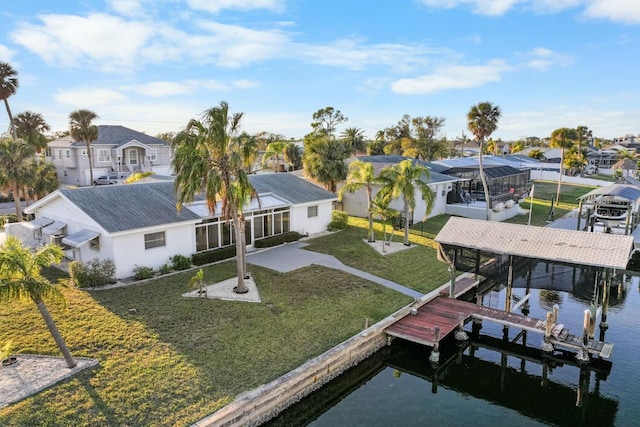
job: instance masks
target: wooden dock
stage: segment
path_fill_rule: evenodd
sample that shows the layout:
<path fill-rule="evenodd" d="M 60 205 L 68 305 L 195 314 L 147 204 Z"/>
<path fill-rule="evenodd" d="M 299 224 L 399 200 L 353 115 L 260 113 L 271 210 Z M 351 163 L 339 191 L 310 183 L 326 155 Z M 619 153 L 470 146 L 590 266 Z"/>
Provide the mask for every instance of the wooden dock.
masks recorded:
<path fill-rule="evenodd" d="M 545 334 L 545 321 L 484 306 L 479 306 L 473 303 L 458 300 L 439 296 L 428 302 L 416 310 L 415 314 L 409 314 L 387 328 L 385 332 L 389 335 L 432 347 L 436 344 L 435 328 L 439 326 L 440 332 L 438 341 L 440 341 L 457 328 L 461 320 L 465 323 L 472 319 L 492 322 L 541 334 Z M 552 324 L 551 343 L 555 348 L 562 347 L 574 351 L 579 351 L 582 347 L 582 336 L 570 334 L 568 330 L 561 324 Z M 594 340 L 590 340 L 587 348 L 590 354 L 606 358 L 610 357 L 614 345 Z"/>

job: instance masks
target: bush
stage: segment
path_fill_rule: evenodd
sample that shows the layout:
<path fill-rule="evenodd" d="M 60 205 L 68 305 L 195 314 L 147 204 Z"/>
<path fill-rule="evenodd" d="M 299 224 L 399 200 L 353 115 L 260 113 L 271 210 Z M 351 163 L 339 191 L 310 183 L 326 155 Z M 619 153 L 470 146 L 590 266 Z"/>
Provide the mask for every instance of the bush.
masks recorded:
<path fill-rule="evenodd" d="M 198 253 L 192 255 L 192 261 L 194 265 L 202 265 L 231 258 L 236 255 L 236 245 L 225 247 L 207 251 Z"/>
<path fill-rule="evenodd" d="M 170 273 L 173 271 L 170 265 L 166 263 L 159 267 L 158 271 L 161 275 L 165 275 Z"/>
<path fill-rule="evenodd" d="M 263 248 L 275 246 L 285 243 L 297 241 L 303 236 L 301 234 L 295 231 L 285 233 L 281 234 L 272 236 L 262 239 L 255 241 L 254 246 L 257 248 Z"/>
<path fill-rule="evenodd" d="M 181 255 L 174 255 L 174 256 L 170 258 L 171 264 L 172 269 L 178 271 L 189 269 L 192 266 L 191 259 L 185 256 Z"/>
<path fill-rule="evenodd" d="M 327 228 L 330 231 L 343 230 L 347 227 L 348 219 L 348 214 L 342 211 L 332 210 L 332 219 Z"/>
<path fill-rule="evenodd" d="M 133 270 L 134 272 L 134 279 L 137 280 L 142 280 L 152 278 L 154 275 L 154 269 L 150 267 L 142 266 L 137 266 L 137 264 Z"/>
<path fill-rule="evenodd" d="M 143 172 L 135 172 L 125 179 L 125 183 L 129 184 L 130 183 L 134 183 L 154 174 L 154 173 L 150 171 L 147 171 Z"/>
<path fill-rule="evenodd" d="M 69 273 L 73 282 L 80 288 L 104 286 L 108 284 L 115 283 L 115 264 L 111 259 L 103 260 L 94 259 L 86 263 L 78 261 L 73 261 L 69 263 Z"/>
<path fill-rule="evenodd" d="M 0 215 L 0 230 L 3 230 L 5 225 L 9 223 L 16 223 L 18 222 L 17 215 L 15 214 L 8 214 L 4 215 Z"/>

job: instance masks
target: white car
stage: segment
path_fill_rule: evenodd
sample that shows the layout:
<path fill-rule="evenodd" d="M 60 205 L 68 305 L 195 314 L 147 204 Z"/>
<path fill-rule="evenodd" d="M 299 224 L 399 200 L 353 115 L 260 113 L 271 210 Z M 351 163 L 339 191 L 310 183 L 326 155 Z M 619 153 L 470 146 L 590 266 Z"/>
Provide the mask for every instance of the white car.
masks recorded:
<path fill-rule="evenodd" d="M 120 181 L 119 180 L 117 175 L 104 175 L 99 177 L 94 180 L 94 185 L 109 185 L 116 184 Z"/>

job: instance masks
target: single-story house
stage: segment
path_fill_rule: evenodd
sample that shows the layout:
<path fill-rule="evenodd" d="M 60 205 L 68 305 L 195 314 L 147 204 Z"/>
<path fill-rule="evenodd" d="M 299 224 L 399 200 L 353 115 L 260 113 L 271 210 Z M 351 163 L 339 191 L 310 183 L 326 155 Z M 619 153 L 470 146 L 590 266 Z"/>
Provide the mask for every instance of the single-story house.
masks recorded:
<path fill-rule="evenodd" d="M 447 201 L 447 195 L 452 189 L 454 183 L 459 181 L 459 178 L 445 175 L 431 169 L 429 178 L 425 180 L 434 193 L 435 197 L 431 212 L 427 217 L 435 216 L 445 212 Z M 342 209 L 350 215 L 361 217 L 368 217 L 366 189 L 364 187 L 359 190 L 352 193 L 345 192 L 342 199 Z M 349 161 L 359 160 L 359 161 L 371 163 L 374 167 L 375 174 L 378 175 L 382 169 L 396 164 L 404 160 L 410 160 L 416 164 L 429 167 L 427 163 L 423 161 L 406 157 L 399 155 L 374 155 L 370 156 L 362 156 L 352 157 Z M 410 220 L 413 222 L 421 221 L 425 216 L 426 210 L 426 205 L 419 190 L 416 188 L 416 204 L 415 209 Z M 403 200 L 398 199 L 390 202 L 390 207 L 402 212 L 404 207 Z M 380 189 L 380 185 L 372 185 L 373 198 Z"/>
<path fill-rule="evenodd" d="M 176 208 L 176 198 L 173 181 L 166 181 L 57 190 L 25 209 L 25 213 L 33 215 L 34 219 L 30 222 L 13 224 L 7 227 L 7 234 L 16 235 L 31 245 L 52 241 L 62 245 L 67 258 L 71 260 L 112 259 L 116 266 L 116 278 L 131 277 L 136 266 L 157 268 L 169 262 L 169 258 L 177 254 L 189 256 L 195 253 L 231 245 L 235 242 L 231 223 L 221 219 L 219 213 L 210 214 L 203 199 L 184 205 L 179 212 Z M 259 239 L 296 230 L 302 234 L 314 234 L 325 230 L 331 219 L 333 204 L 337 196 L 306 181 L 286 173 L 250 175 L 250 180 L 259 197 L 245 206 L 247 244 L 251 247 Z"/>

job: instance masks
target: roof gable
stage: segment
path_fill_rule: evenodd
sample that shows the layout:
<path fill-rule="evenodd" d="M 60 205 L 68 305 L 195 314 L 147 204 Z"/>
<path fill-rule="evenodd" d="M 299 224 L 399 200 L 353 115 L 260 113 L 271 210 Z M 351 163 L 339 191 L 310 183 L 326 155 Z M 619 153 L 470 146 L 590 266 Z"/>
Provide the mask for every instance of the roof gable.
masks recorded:
<path fill-rule="evenodd" d="M 118 125 L 98 125 L 98 139 L 92 142 L 92 145 L 103 145 L 120 147 L 134 140 L 135 140 L 145 145 L 152 145 L 156 146 L 161 145 L 165 146 L 170 144 L 168 142 L 152 136 Z M 84 142 L 76 142 L 71 145 L 78 147 L 83 147 L 85 146 Z"/>
<path fill-rule="evenodd" d="M 316 202 L 324 200 L 332 200 L 337 199 L 337 195 L 321 188 L 303 179 L 288 173 L 272 173 L 268 174 L 249 175 L 251 183 L 258 194 L 265 193 L 271 193 L 295 205 Z"/>

